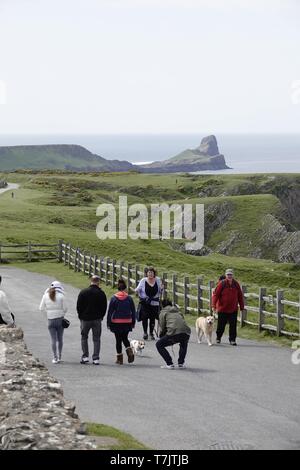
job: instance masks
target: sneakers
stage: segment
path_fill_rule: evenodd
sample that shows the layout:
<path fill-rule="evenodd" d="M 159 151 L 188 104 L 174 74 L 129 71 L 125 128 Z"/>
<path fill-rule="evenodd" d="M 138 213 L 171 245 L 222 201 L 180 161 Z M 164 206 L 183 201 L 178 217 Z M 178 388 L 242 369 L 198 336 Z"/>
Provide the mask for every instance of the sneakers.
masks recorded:
<path fill-rule="evenodd" d="M 184 364 L 178 364 L 178 368 L 181 369 L 186 369 L 186 365 Z"/>
<path fill-rule="evenodd" d="M 80 361 L 81 364 L 88 364 L 89 362 L 89 358 L 87 357 L 82 357 Z"/>
<path fill-rule="evenodd" d="M 175 369 L 175 368 L 174 364 L 168 365 L 167 364 L 162 366 L 161 365 L 161 369 L 167 369 L 171 370 Z"/>
<path fill-rule="evenodd" d="M 93 359 L 93 364 L 96 365 L 100 365 L 100 363 L 99 359 L 95 359 L 94 361 Z"/>
<path fill-rule="evenodd" d="M 151 340 L 155 340 L 155 336 L 152 334 L 151 333 L 150 338 Z"/>
<path fill-rule="evenodd" d="M 148 334 L 144 334 L 143 337 L 144 340 L 148 340 Z"/>
<path fill-rule="evenodd" d="M 221 343 L 221 339 L 216 339 L 216 344 L 220 344 Z"/>
<path fill-rule="evenodd" d="M 237 345 L 236 341 L 230 341 L 230 345 L 233 346 L 237 346 Z"/>
<path fill-rule="evenodd" d="M 58 364 L 59 362 L 60 361 L 56 358 L 53 358 L 52 361 L 53 364 Z"/>

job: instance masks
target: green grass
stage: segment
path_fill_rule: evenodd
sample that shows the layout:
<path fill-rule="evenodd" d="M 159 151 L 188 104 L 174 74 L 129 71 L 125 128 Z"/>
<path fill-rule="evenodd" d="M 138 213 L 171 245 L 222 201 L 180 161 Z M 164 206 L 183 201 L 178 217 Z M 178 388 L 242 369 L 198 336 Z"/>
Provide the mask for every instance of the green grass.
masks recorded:
<path fill-rule="evenodd" d="M 20 183 L 21 187 L 12 199 L 9 191 L 0 196 L 1 232 L 1 241 L 11 243 L 23 243 L 29 240 L 36 243 L 57 243 L 59 238 L 90 253 L 143 266 L 151 264 L 158 268 L 158 273 L 178 273 L 179 277 L 187 274 L 192 280 L 197 275 L 203 275 L 205 284 L 210 280 L 217 280 L 227 267 L 234 268 L 238 280 L 243 284 L 248 286 L 248 291 L 258 292 L 259 287 L 267 287 L 267 294 L 275 294 L 276 289 L 282 288 L 286 290 L 286 297 L 291 300 L 299 300 L 300 267 L 292 263 L 277 263 L 269 259 L 256 259 L 248 256 L 255 248 L 260 236 L 260 229 L 265 213 L 277 214 L 280 209 L 280 202 L 274 194 L 269 194 L 271 178 L 276 178 L 276 185 L 298 184 L 299 177 L 295 175 L 215 175 L 154 174 L 138 175 L 133 173 L 74 174 L 66 174 L 57 172 L 39 173 L 20 172 L 7 175 L 0 174 L 0 180 L 4 176 L 8 181 Z M 241 236 L 231 247 L 230 256 L 212 253 L 207 256 L 194 256 L 175 249 L 173 241 L 147 240 L 99 240 L 96 236 L 95 229 L 99 219 L 96 215 L 96 207 L 103 202 L 118 202 L 118 196 L 128 194 L 129 204 L 136 202 L 176 202 L 203 203 L 209 205 L 227 201 L 233 205 L 232 214 L 222 227 L 214 231 L 208 241 L 208 246 L 214 248 L 220 243 L 233 231 L 238 230 Z M 62 281 L 71 283 L 81 288 L 86 281 L 84 277 L 78 274 L 73 277 L 72 271 L 55 263 L 34 263 L 24 265 L 25 269 L 44 270 L 52 274 L 62 276 Z M 231 195 L 236 192 L 258 191 L 263 187 L 264 194 L 251 194 Z"/>
<path fill-rule="evenodd" d="M 129 434 L 121 431 L 113 427 L 102 424 L 92 423 L 86 423 L 87 434 L 91 436 L 104 437 L 110 437 L 118 440 L 118 445 L 114 445 L 110 446 L 107 450 L 145 450 L 150 449 L 138 441 L 133 437 Z"/>

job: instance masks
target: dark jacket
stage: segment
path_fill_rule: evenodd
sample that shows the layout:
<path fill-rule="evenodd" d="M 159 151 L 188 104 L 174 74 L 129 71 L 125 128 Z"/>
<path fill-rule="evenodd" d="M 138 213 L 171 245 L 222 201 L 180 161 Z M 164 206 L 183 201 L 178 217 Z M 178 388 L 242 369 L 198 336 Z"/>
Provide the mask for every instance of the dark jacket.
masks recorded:
<path fill-rule="evenodd" d="M 235 280 L 233 280 L 231 286 L 228 280 L 222 280 L 216 287 L 212 298 L 213 308 L 217 310 L 217 312 L 221 313 L 232 313 L 237 312 L 239 304 L 242 311 L 244 308 L 244 300 L 243 293 L 238 282 Z"/>
<path fill-rule="evenodd" d="M 191 335 L 191 330 L 185 321 L 183 316 L 179 309 L 175 306 L 166 306 L 160 313 L 159 317 L 160 337 L 165 336 L 163 335 L 172 336 L 184 333 L 188 335 Z"/>
<path fill-rule="evenodd" d="M 107 327 L 113 332 L 129 332 L 134 328 L 136 320 L 136 311 L 135 306 L 133 300 L 131 296 L 124 292 L 119 292 L 113 296 L 110 301 L 107 316 Z"/>
<path fill-rule="evenodd" d="M 105 294 L 99 286 L 92 285 L 87 288 L 82 290 L 79 294 L 77 302 L 77 308 L 78 316 L 80 320 L 90 321 L 92 320 L 103 319 L 106 313 L 107 305 L 107 299 Z"/>

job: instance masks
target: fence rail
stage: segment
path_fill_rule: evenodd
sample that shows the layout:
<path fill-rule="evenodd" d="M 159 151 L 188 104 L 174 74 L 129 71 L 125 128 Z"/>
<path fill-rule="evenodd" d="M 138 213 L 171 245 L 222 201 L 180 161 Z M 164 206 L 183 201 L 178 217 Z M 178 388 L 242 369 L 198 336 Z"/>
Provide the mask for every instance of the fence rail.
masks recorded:
<path fill-rule="evenodd" d="M 0 242 L 0 264 L 9 261 L 21 260 L 30 262 L 38 260 L 55 259 L 76 272 L 81 272 L 87 275 L 97 274 L 105 285 L 115 287 L 119 278 L 125 279 L 129 293 L 133 293 L 139 282 L 144 275 L 144 267 L 118 260 L 92 254 L 59 240 L 58 244 L 37 244 L 29 242 L 25 244 L 4 244 Z M 245 302 L 245 310 L 241 311 L 238 318 L 241 326 L 250 325 L 255 327 L 260 331 L 265 330 L 275 332 L 279 336 L 283 335 L 293 337 L 300 337 L 300 296 L 298 301 L 286 299 L 284 290 L 280 289 L 276 291 L 275 295 L 268 293 L 266 288 L 260 287 L 258 292 L 248 292 L 247 286 L 242 285 Z M 183 276 L 179 278 L 178 274 L 162 272 L 161 278 L 164 285 L 163 298 L 169 297 L 173 303 L 182 309 L 185 314 L 191 313 L 202 314 L 213 314 L 212 303 L 212 295 L 215 285 L 214 280 L 204 284 L 203 276 Z"/>
<path fill-rule="evenodd" d="M 51 259 L 58 259 L 60 251 L 61 241 L 56 244 L 37 244 L 29 242 L 26 244 L 5 244 L 0 242 L 0 264 L 10 261 L 14 261 L 18 260 L 31 262 L 32 261 Z"/>
<path fill-rule="evenodd" d="M 245 301 L 245 309 L 239 314 L 239 320 L 241 327 L 248 325 L 257 327 L 259 331 L 266 330 L 274 332 L 279 336 L 283 335 L 293 337 L 300 337 L 300 295 L 298 302 L 290 300 L 284 298 L 284 290 L 277 290 L 276 295 L 268 294 L 266 288 L 260 287 L 258 292 L 248 292 L 247 286 L 242 285 Z M 87 275 L 97 274 L 105 285 L 115 287 L 119 278 L 124 279 L 127 283 L 129 293 L 133 293 L 144 273 L 144 268 L 127 262 L 96 255 L 83 251 L 78 247 L 73 247 L 68 243 L 60 241 L 57 259 L 76 272 L 82 272 Z M 205 284 L 202 276 L 193 276 L 193 280 L 187 276 L 183 276 L 179 279 L 177 274 L 163 272 L 161 278 L 165 288 L 163 294 L 164 298 L 169 297 L 178 307 L 182 308 L 184 313 L 209 314 L 213 314 L 212 303 L 212 295 L 215 284 L 213 280 Z M 297 326 L 288 330 L 286 320 L 292 323 L 297 322 Z M 266 318 L 270 319 L 268 324 Z M 273 319 L 273 324 L 269 322 Z M 285 308 L 289 309 L 288 313 Z"/>

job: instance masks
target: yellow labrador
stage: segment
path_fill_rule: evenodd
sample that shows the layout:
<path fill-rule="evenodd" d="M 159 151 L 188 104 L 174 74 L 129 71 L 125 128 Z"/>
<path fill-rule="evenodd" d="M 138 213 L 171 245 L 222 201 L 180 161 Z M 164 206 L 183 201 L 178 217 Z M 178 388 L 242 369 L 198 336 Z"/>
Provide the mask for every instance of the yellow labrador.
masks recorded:
<path fill-rule="evenodd" d="M 196 331 L 198 339 L 198 343 L 201 343 L 203 336 L 204 335 L 206 339 L 209 346 L 212 346 L 212 335 L 213 331 L 214 317 L 212 316 L 209 316 L 205 317 L 201 317 L 197 318 L 195 326 L 196 326 Z"/>

